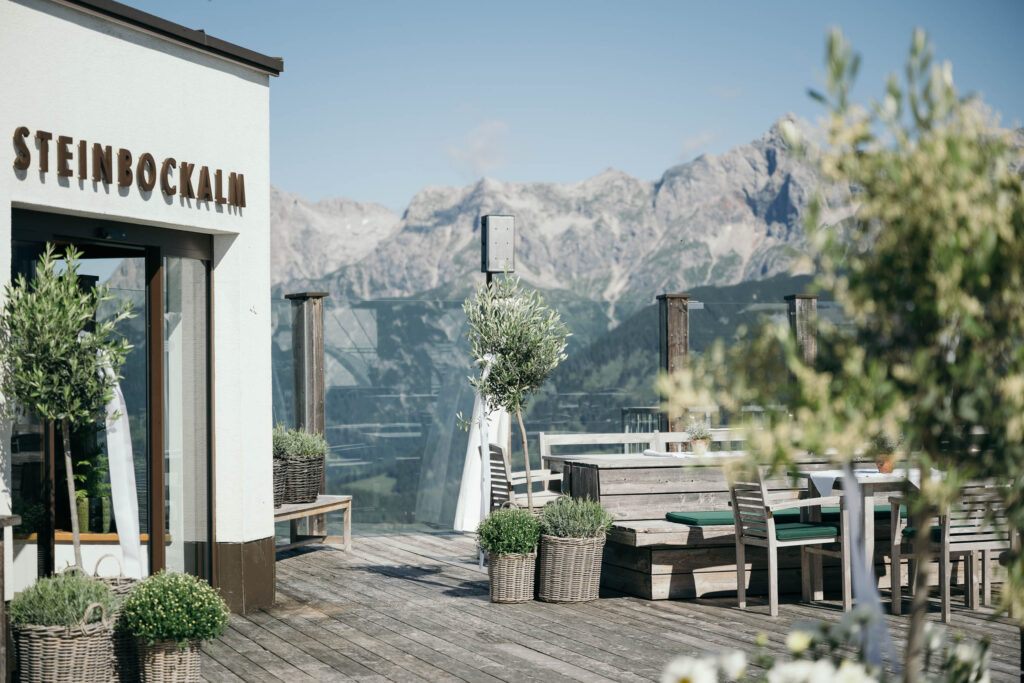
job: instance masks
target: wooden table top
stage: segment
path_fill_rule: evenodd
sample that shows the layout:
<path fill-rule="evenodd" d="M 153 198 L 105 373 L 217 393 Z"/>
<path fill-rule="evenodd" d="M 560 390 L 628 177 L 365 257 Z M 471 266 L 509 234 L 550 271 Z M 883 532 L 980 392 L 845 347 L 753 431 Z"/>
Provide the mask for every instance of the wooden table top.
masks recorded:
<path fill-rule="evenodd" d="M 648 456 L 641 453 L 631 454 L 592 454 L 558 455 L 546 456 L 544 460 L 566 463 L 572 463 L 593 466 L 599 469 L 660 468 L 707 467 L 721 467 L 722 461 L 734 457 L 741 457 L 744 453 L 736 451 L 731 451 L 724 455 L 717 454 L 711 457 L 696 457 Z"/>

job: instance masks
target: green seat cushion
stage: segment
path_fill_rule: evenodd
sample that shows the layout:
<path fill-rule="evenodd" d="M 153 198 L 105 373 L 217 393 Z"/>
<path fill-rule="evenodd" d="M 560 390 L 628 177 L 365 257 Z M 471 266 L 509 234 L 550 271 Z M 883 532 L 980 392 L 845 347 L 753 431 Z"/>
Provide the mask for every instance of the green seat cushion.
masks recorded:
<path fill-rule="evenodd" d="M 942 531 L 940 526 L 932 526 L 930 530 L 931 541 L 935 543 L 941 542 L 941 533 Z M 912 526 L 907 526 L 902 531 L 902 535 L 908 538 L 914 538 L 916 535 L 916 528 Z"/>
<path fill-rule="evenodd" d="M 694 526 L 707 526 L 730 525 L 734 524 L 733 510 L 702 511 L 688 511 L 670 512 L 666 514 L 666 519 L 672 522 Z M 799 509 L 792 508 L 776 511 L 773 516 L 777 522 L 797 522 L 801 518 Z"/>
<path fill-rule="evenodd" d="M 783 541 L 835 536 L 839 535 L 839 530 L 836 525 L 825 523 L 812 523 L 788 522 L 786 523 L 776 523 L 776 536 L 778 540 Z"/>
<path fill-rule="evenodd" d="M 666 513 L 666 519 L 672 522 L 694 526 L 706 526 L 731 525 L 734 523 L 734 519 L 732 510 L 721 510 L 717 511 L 692 511 L 672 512 Z"/>

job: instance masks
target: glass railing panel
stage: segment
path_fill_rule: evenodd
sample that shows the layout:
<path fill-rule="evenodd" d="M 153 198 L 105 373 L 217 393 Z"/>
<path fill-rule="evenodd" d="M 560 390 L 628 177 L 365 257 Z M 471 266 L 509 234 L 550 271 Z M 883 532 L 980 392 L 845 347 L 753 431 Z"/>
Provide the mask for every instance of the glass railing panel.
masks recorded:
<path fill-rule="evenodd" d="M 461 300 L 407 300 L 337 301 L 327 298 L 324 313 L 325 339 L 326 435 L 329 445 L 326 479 L 328 493 L 353 494 L 355 533 L 451 528 L 469 436 L 458 428 L 456 414 L 471 415 L 474 396 L 467 379 L 472 372 Z M 556 295 L 547 302 L 559 311 L 573 332 L 567 351 L 568 356 L 537 394 L 529 398 L 524 416 L 532 464 L 539 468 L 538 433 L 648 431 L 660 428 L 659 400 L 654 387 L 659 368 L 658 309 L 654 299 L 609 325 L 599 306 Z M 743 332 L 766 320 L 788 322 L 788 306 L 774 290 L 743 301 L 693 297 L 690 315 L 690 354 L 703 354 L 717 338 L 733 344 Z M 290 301 L 274 302 L 274 418 L 292 425 L 291 320 Z M 522 470 L 522 440 L 513 417 L 511 452 L 513 469 Z M 821 302 L 822 315 L 843 323 L 841 311 L 830 302 Z M 340 534 L 341 517 L 328 522 L 330 534 Z M 277 530 L 282 537 L 287 535 L 286 524 Z M 603 450 L 622 453 L 622 446 Z"/>

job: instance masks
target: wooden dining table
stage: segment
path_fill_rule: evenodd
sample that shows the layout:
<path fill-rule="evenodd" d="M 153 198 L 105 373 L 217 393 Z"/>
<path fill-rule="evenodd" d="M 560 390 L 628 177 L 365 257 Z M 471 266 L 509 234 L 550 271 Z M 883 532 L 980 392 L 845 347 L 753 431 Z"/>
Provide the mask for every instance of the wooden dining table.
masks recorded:
<path fill-rule="evenodd" d="M 908 484 L 916 487 L 919 477 L 917 470 L 898 470 L 891 473 L 882 473 L 875 469 L 854 469 L 853 475 L 858 485 L 862 507 L 862 524 L 861 529 L 864 551 L 869 571 L 874 571 L 873 562 L 875 542 L 875 510 L 876 498 L 879 494 L 904 492 Z M 800 471 L 797 476 L 808 481 L 808 497 L 831 496 L 837 494 L 845 496 L 843 471 L 838 469 L 826 470 Z"/>

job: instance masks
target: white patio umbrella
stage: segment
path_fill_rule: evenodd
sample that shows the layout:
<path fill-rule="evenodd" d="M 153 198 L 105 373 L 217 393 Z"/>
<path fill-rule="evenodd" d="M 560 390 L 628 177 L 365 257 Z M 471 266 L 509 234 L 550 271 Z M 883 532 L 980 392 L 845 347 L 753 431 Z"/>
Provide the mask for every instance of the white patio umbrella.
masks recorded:
<path fill-rule="evenodd" d="M 510 422 L 508 413 L 504 411 L 488 411 L 485 399 L 479 389 L 476 392 L 470 433 L 468 441 L 454 523 L 454 529 L 461 531 L 475 531 L 478 525 L 489 514 L 490 482 L 489 449 L 485 446 L 490 443 L 506 444 L 509 436 Z M 495 359 L 490 353 L 477 362 L 483 366 L 482 379 L 486 378 Z"/>

